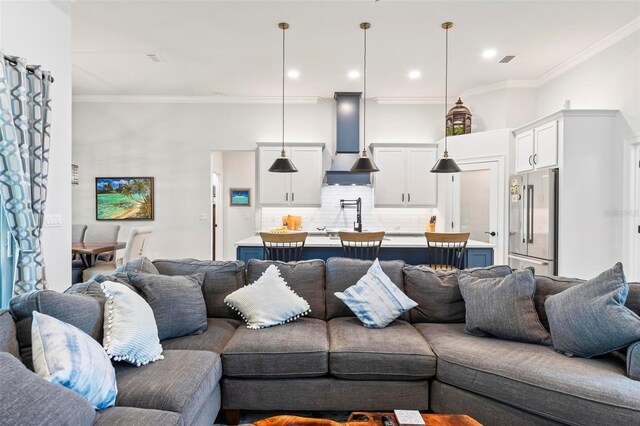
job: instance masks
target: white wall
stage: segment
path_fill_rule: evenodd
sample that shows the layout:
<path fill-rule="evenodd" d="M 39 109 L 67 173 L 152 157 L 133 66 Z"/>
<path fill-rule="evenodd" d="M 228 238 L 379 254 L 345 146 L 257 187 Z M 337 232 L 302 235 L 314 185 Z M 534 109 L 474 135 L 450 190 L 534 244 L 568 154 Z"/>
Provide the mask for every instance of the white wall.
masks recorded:
<path fill-rule="evenodd" d="M 155 229 L 147 255 L 152 258 L 192 257 L 205 259 L 210 257 L 210 193 L 211 151 L 231 151 L 254 150 L 257 142 L 276 142 L 281 138 L 280 104 L 226 104 L 75 102 L 74 114 L 73 162 L 80 167 L 80 185 L 73 188 L 73 223 L 95 223 L 94 177 L 99 176 L 155 176 L 155 221 L 150 223 Z M 370 102 L 367 138 L 369 142 L 434 142 L 442 128 L 441 107 L 436 105 L 380 105 Z M 331 99 L 312 104 L 287 104 L 286 138 L 289 142 L 325 142 L 325 152 L 332 154 L 335 150 L 335 102 Z M 248 153 L 237 154 L 244 160 L 235 163 L 238 167 L 228 168 L 227 156 L 233 162 L 234 156 L 225 152 L 223 176 L 225 189 L 223 198 L 231 185 L 252 187 L 255 196 L 255 184 L 240 184 L 240 174 L 249 181 L 255 181 L 255 164 Z M 255 222 L 246 221 L 246 213 L 230 218 L 225 209 L 224 217 L 225 248 L 224 259 L 236 255 L 230 244 L 255 231 Z M 129 230 L 139 222 L 119 222 L 122 226 L 120 240 L 126 239 Z M 234 180 L 230 173 L 235 173 L 239 178 Z M 204 213 L 206 220 L 199 219 Z"/>
<path fill-rule="evenodd" d="M 256 211 L 255 202 L 256 189 L 255 176 L 255 151 L 245 151 L 243 152 L 225 152 L 223 160 L 224 189 L 222 196 L 222 204 L 224 211 L 223 231 L 224 235 L 224 250 L 223 259 L 228 260 L 236 260 L 235 242 L 254 235 L 255 229 L 255 215 Z M 251 188 L 251 206 L 230 206 L 230 188 Z"/>
<path fill-rule="evenodd" d="M 29 64 L 39 64 L 51 71 L 55 81 L 52 87 L 52 112 L 51 135 L 50 168 L 46 213 L 50 215 L 62 215 L 62 227 L 44 228 L 42 239 L 46 268 L 47 279 L 50 289 L 63 290 L 70 285 L 71 265 L 70 259 L 71 237 L 71 185 L 70 181 L 71 159 L 71 136 L 72 132 L 71 119 L 72 102 L 71 95 L 71 23 L 69 2 L 37 1 L 2 1 L 0 5 L 0 46 L 5 53 L 27 58 Z"/>

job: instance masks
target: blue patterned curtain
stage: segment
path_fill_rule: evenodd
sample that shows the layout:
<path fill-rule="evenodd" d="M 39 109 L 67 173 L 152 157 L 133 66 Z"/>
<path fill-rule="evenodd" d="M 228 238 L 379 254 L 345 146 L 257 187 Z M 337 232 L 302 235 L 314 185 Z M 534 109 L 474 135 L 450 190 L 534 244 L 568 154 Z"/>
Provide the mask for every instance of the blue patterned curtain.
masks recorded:
<path fill-rule="evenodd" d="M 40 239 L 47 193 L 50 120 L 51 116 L 50 101 L 51 74 L 36 66 L 27 68 L 26 59 L 3 55 L 0 65 L 0 197 L 10 235 L 15 243 L 13 277 L 13 294 L 21 294 L 40 289 L 46 288 L 45 271 Z M 6 271 L 3 263 L 3 276 Z"/>

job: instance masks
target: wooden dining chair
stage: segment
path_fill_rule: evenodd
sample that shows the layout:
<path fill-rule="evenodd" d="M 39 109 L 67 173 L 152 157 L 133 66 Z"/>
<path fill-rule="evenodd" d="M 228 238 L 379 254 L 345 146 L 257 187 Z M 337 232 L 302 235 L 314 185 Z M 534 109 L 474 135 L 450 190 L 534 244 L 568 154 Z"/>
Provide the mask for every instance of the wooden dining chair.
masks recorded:
<path fill-rule="evenodd" d="M 444 269 L 446 270 L 461 269 L 467 242 L 471 233 L 444 233 L 426 232 L 425 235 L 427 241 L 428 251 L 428 266 L 433 269 Z"/>
<path fill-rule="evenodd" d="M 304 232 L 281 233 L 275 233 L 261 232 L 260 235 L 262 239 L 265 251 L 265 258 L 268 260 L 274 260 L 288 262 L 297 261 L 301 259 L 304 246 L 308 233 Z"/>
<path fill-rule="evenodd" d="M 354 232 L 340 231 L 339 235 L 345 257 L 356 258 L 366 260 L 374 260 L 378 258 L 380 249 L 385 233 L 386 232 Z"/>

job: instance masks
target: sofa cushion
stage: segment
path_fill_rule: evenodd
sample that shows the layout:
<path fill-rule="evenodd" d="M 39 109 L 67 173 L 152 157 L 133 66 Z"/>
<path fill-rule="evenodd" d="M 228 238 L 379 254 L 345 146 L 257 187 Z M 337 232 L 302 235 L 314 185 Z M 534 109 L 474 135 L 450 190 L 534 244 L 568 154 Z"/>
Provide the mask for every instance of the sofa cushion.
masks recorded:
<path fill-rule="evenodd" d="M 9 310 L 5 309 L 0 309 L 0 352 L 7 352 L 19 359 L 20 358 L 16 327 L 14 320 Z"/>
<path fill-rule="evenodd" d="M 10 301 L 10 309 L 16 321 L 16 327 L 21 357 L 26 366 L 33 370 L 31 355 L 31 334 L 32 312 L 36 311 L 53 317 L 76 327 L 88 334 L 96 340 L 102 343 L 103 325 L 103 310 L 104 304 L 100 300 L 86 296 L 61 293 L 51 290 L 42 290 L 15 297 Z"/>
<path fill-rule="evenodd" d="M 410 311 L 411 323 L 427 322 L 448 323 L 465 321 L 465 304 L 459 289 L 457 271 L 433 270 L 426 265 L 408 266 L 403 267 L 405 290 L 408 296 L 419 304 L 418 306 Z M 512 269 L 506 265 L 496 265 L 483 268 L 475 268 L 463 270 L 466 274 L 479 278 L 493 278 L 504 277 L 512 273 Z"/>
<path fill-rule="evenodd" d="M 15 357 L 5 352 L 0 352 L 0 424 L 5 425 L 92 425 L 95 417 L 95 412 L 90 403 L 78 394 L 57 384 L 50 383 L 29 370 Z"/>
<path fill-rule="evenodd" d="M 224 348 L 235 332 L 238 327 L 242 324 L 240 321 L 226 318 L 209 318 L 207 330 L 203 334 L 186 336 L 164 340 L 161 343 L 165 350 L 198 350 L 209 351 L 221 354 Z"/>
<path fill-rule="evenodd" d="M 119 277 L 114 275 L 107 275 L 97 274 L 87 281 L 73 285 L 65 290 L 64 293 L 69 294 L 76 294 L 88 296 L 98 299 L 102 303 L 107 300 L 103 292 L 100 284 L 107 281 L 115 282 L 126 286 L 131 290 L 138 293 L 138 291 L 129 281 L 127 275 L 121 274 Z"/>
<path fill-rule="evenodd" d="M 116 406 L 121 406 L 153 409 L 174 412 L 180 414 L 183 424 L 190 425 L 208 400 L 220 380 L 222 372 L 220 357 L 216 354 L 206 351 L 197 351 L 169 350 L 164 352 L 164 359 L 139 367 L 126 363 L 116 363 L 116 379 L 118 387 L 118 396 L 116 400 Z"/>
<path fill-rule="evenodd" d="M 307 318 L 301 318 L 296 321 L 279 326 L 265 329 L 254 330 L 243 327 L 238 328 L 236 332 L 225 348 L 222 355 L 224 372 L 225 376 L 251 378 L 281 378 L 314 377 L 326 375 L 328 371 L 328 345 L 326 323 L 322 320 Z"/>
<path fill-rule="evenodd" d="M 427 340 L 438 358 L 437 377 L 439 381 L 486 396 L 533 413 L 567 424 L 613 424 L 612 419 L 618 424 L 637 424 L 640 417 L 640 383 L 626 377 L 624 364 L 612 357 L 588 359 L 567 357 L 548 347 L 491 338 L 482 338 L 466 335 L 462 324 L 419 324 L 415 327 Z"/>
<path fill-rule="evenodd" d="M 150 409 L 144 409 L 132 407 L 111 407 L 111 408 L 98 412 L 93 426 L 146 426 L 150 425 L 157 426 L 179 426 L 183 425 L 181 416 L 177 413 Z"/>
<path fill-rule="evenodd" d="M 623 305 L 629 291 L 621 263 L 617 263 L 614 267 L 584 283 L 547 298 L 545 305 L 555 349 L 569 355 L 577 355 L 586 358 L 601 355 L 624 348 L 635 342 L 640 341 L 640 317 Z"/>
<path fill-rule="evenodd" d="M 465 332 L 476 336 L 485 337 L 492 335 L 504 339 L 546 345 L 551 345 L 551 335 L 542 325 L 537 314 L 533 300 L 535 289 L 535 279 L 532 270 L 528 269 L 517 271 L 503 278 L 479 278 L 468 275 L 460 270 L 459 277 L 459 284 L 461 293 L 465 301 L 466 311 L 466 321 Z"/>
<path fill-rule="evenodd" d="M 251 259 L 248 263 L 247 268 L 247 283 L 254 283 L 266 270 L 271 265 L 275 265 L 280 272 L 280 276 L 284 279 L 292 290 L 299 296 L 306 300 L 310 306 L 311 310 L 307 316 L 309 318 L 325 319 L 325 262 L 321 260 L 310 260 L 287 263 L 279 261 L 271 261 Z"/>
<path fill-rule="evenodd" d="M 330 373 L 334 376 L 345 379 L 360 380 L 412 380 L 425 379 L 435 375 L 436 367 L 436 357 L 425 340 L 415 328 L 405 321 L 399 320 L 394 321 L 383 329 L 372 329 L 363 327 L 358 319 L 350 317 L 332 319 L 327 324 L 330 350 L 329 355 Z"/>
<path fill-rule="evenodd" d="M 327 320 L 339 317 L 354 317 L 355 315 L 343 302 L 334 295 L 335 292 L 341 292 L 354 285 L 366 274 L 374 261 L 345 258 L 328 258 L 326 265 L 326 314 Z M 404 283 L 402 270 L 405 265 L 403 261 L 379 261 L 383 271 L 400 290 L 404 292 Z M 408 320 L 409 314 L 404 312 L 398 319 Z"/>
<path fill-rule="evenodd" d="M 156 274 L 129 272 L 125 274 L 117 274 L 118 278 L 122 275 L 135 287 L 143 298 L 149 305 L 153 312 L 158 330 L 158 336 L 160 340 L 194 334 L 200 334 L 207 329 L 207 313 L 202 291 L 202 286 L 205 274 L 200 273 L 189 276 L 169 276 Z"/>
<path fill-rule="evenodd" d="M 240 261 L 201 261 L 193 259 L 180 259 L 176 260 L 155 260 L 153 263 L 158 270 L 160 274 L 169 275 L 193 275 L 201 272 L 205 274 L 202 289 L 207 309 L 207 316 L 212 317 L 229 318 L 238 319 L 239 317 L 235 312 L 224 303 L 225 297 L 245 284 L 244 263 Z"/>

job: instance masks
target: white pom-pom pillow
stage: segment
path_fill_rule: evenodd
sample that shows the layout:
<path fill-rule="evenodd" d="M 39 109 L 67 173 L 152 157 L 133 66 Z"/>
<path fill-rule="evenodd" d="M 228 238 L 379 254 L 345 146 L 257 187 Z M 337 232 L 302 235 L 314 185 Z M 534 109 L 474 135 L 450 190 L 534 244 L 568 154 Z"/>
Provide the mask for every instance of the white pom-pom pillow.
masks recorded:
<path fill-rule="evenodd" d="M 104 330 L 103 345 L 109 357 L 117 361 L 126 361 L 139 366 L 164 358 L 162 354 L 162 347 L 159 341 L 157 325 L 152 309 L 144 299 L 126 286 L 115 282 L 106 281 L 101 284 L 101 288 L 106 297 L 104 316 Z"/>
<path fill-rule="evenodd" d="M 248 329 L 259 329 L 287 323 L 309 313 L 310 307 L 306 300 L 299 296 L 292 290 L 288 286 L 275 265 L 270 265 L 260 278 L 253 283 L 235 291 L 225 298 L 225 303 L 240 314 L 245 321 Z"/>

